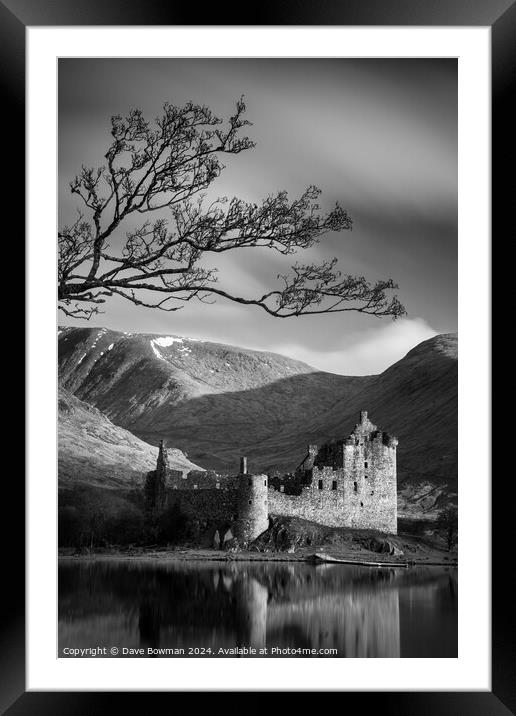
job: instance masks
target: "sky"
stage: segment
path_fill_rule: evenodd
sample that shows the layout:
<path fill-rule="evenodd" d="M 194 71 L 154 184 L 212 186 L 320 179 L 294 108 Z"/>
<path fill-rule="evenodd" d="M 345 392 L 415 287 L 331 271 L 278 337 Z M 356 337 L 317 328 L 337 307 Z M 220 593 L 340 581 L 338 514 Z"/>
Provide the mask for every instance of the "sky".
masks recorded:
<path fill-rule="evenodd" d="M 353 312 L 277 319 L 256 308 L 218 300 L 213 306 L 192 301 L 173 314 L 140 307 L 115 297 L 89 322 L 58 318 L 63 325 L 92 325 L 127 331 L 181 335 L 289 355 L 321 370 L 350 375 L 377 374 L 405 355 L 412 347 L 436 334 L 457 331 L 457 63 L 452 59 L 95 59 L 59 59 L 59 225 L 74 221 L 78 202 L 70 192 L 69 183 L 83 166 L 102 166 L 109 141 L 110 117 L 139 107 L 149 120 L 159 115 L 165 101 L 181 106 L 189 100 L 207 105 L 222 118 L 233 114 L 235 102 L 243 93 L 251 126 L 246 131 L 257 147 L 239 155 L 223 157 L 226 168 L 214 185 L 215 194 L 257 202 L 279 190 L 287 190 L 292 199 L 313 183 L 322 190 L 321 207 L 330 210 L 337 200 L 353 218 L 353 230 L 326 234 L 316 246 L 288 258 L 267 249 L 231 251 L 216 261 L 220 286 L 246 296 L 260 295 L 277 284 L 276 276 L 297 261 L 305 263 L 337 257 L 342 273 L 364 275 L 369 281 L 390 278 L 399 284 L 398 297 L 407 310 L 407 317 L 394 321 Z"/>

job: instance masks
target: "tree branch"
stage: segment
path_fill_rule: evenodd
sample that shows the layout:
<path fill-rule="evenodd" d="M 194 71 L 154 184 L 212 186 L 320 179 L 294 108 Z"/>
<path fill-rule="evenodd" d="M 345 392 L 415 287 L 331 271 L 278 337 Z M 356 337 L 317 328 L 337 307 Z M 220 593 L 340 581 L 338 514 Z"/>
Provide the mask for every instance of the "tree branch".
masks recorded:
<path fill-rule="evenodd" d="M 336 260 L 315 264 L 294 264 L 291 274 L 278 276 L 282 285 L 258 298 L 240 297 L 217 286 L 217 269 L 204 266 L 206 257 L 238 249 L 269 248 L 286 256 L 314 246 L 325 233 L 352 230 L 352 220 L 340 204 L 324 215 L 319 204 L 320 189 L 310 185 L 301 196 L 291 201 L 284 190 L 268 196 L 260 204 L 222 197 L 207 205 L 203 192 L 217 179 L 224 168 L 219 157 L 223 154 L 237 154 L 253 147 L 254 143 L 239 132 L 251 123 L 244 117 L 246 108 L 242 97 L 236 104 L 236 111 L 225 123 L 206 106 L 189 103 L 179 108 L 167 103 L 152 127 L 135 108 L 124 118 L 115 115 L 111 121 L 112 142 L 105 153 L 107 167 L 83 168 L 70 185 L 92 217 L 87 222 L 81 212 L 71 228 L 66 226 L 58 233 L 59 250 L 58 295 L 60 307 L 67 316 L 90 318 L 107 298 L 116 295 L 138 305 L 172 312 L 194 298 L 207 303 L 218 297 L 246 305 L 258 306 L 274 317 L 353 311 L 396 318 L 406 312 L 396 296 L 389 295 L 398 286 L 390 279 L 370 283 L 362 276 L 342 275 L 336 268 Z M 119 252 L 111 250 L 107 240 L 118 235 L 120 225 L 132 214 L 144 214 L 167 209 L 169 217 L 148 221 L 126 233 Z"/>

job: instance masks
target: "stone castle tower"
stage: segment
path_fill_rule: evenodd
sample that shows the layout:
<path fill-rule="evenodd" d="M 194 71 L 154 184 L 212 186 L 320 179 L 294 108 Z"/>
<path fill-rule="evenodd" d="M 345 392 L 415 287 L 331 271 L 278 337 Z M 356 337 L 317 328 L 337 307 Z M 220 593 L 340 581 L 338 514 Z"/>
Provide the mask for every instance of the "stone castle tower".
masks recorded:
<path fill-rule="evenodd" d="M 268 529 L 269 524 L 268 517 L 268 477 L 264 474 L 249 474 L 247 470 L 247 458 L 241 458 L 240 471 L 238 480 L 237 503 L 237 520 L 235 524 L 235 538 L 244 543 L 251 542 Z"/>
<path fill-rule="evenodd" d="M 360 421 L 344 444 L 343 464 L 345 477 L 344 486 L 348 508 L 348 517 L 350 526 L 361 528 L 371 528 L 397 533 L 397 473 L 396 458 L 397 438 L 379 429 L 368 418 L 367 411 L 360 411 Z"/>
<path fill-rule="evenodd" d="M 168 455 L 162 439 L 159 444 L 159 451 L 155 470 L 148 473 L 146 479 L 144 491 L 145 491 L 145 501 L 147 512 L 159 512 L 165 507 L 167 495 L 166 492 L 167 470 L 169 469 Z"/>
<path fill-rule="evenodd" d="M 302 485 L 302 498 L 312 519 L 334 525 L 363 529 L 374 529 L 392 533 L 397 532 L 397 477 L 396 456 L 397 438 L 379 429 L 368 418 L 367 411 L 361 411 L 359 421 L 348 438 L 330 441 L 320 446 L 309 445 L 306 456 L 296 471 L 296 481 Z"/>

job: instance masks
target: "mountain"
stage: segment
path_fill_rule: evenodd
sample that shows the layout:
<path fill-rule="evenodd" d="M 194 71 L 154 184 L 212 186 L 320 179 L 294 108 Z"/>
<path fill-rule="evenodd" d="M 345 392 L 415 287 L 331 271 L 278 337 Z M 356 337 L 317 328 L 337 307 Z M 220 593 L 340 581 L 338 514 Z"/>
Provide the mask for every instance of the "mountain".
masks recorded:
<path fill-rule="evenodd" d="M 58 461 L 59 483 L 60 488 L 86 485 L 110 488 L 130 487 L 134 484 L 141 486 L 144 473 L 155 468 L 157 455 L 156 448 L 144 442 L 126 430 L 116 426 L 97 409 L 83 402 L 60 386 L 58 397 Z M 185 472 L 199 468 L 188 460 L 179 449 L 168 450 L 170 467 Z"/>
<path fill-rule="evenodd" d="M 320 443 L 330 438 L 346 435 L 357 421 L 360 411 L 365 409 L 374 423 L 399 438 L 398 457 L 398 473 L 401 480 L 431 477 L 448 481 L 456 479 L 457 465 L 457 334 L 443 334 L 425 341 L 414 348 L 403 358 L 379 375 L 368 378 L 363 387 L 345 400 L 338 400 L 322 414 L 305 420 L 302 432 L 288 441 L 289 447 L 280 439 L 273 439 L 260 446 L 261 451 L 280 456 L 283 463 L 294 460 L 306 443 Z"/>
<path fill-rule="evenodd" d="M 240 455 L 248 455 L 251 470 L 292 470 L 300 462 L 308 443 L 320 443 L 350 434 L 361 410 L 367 410 L 373 423 L 398 437 L 398 479 L 400 487 L 400 507 L 402 514 L 429 513 L 456 496 L 457 470 L 457 334 L 439 335 L 420 344 L 380 375 L 355 377 L 325 373 L 283 356 L 181 337 L 152 334 L 130 334 L 95 328 L 63 328 L 59 335 L 59 383 L 84 401 L 97 407 L 113 422 L 155 446 L 162 437 L 205 468 L 234 471 Z"/>
<path fill-rule="evenodd" d="M 187 452 L 204 467 L 222 470 L 235 469 L 244 448 L 253 459 L 259 457 L 259 444 L 282 433 L 296 433 L 308 418 L 323 416 L 336 400 L 346 401 L 368 381 L 368 377 L 349 377 L 319 372 L 305 364 L 279 355 L 189 339 L 184 337 L 120 333 L 104 329 L 69 328 L 59 331 L 59 368 L 60 384 L 81 399 L 95 406 L 114 422 L 155 445 L 161 438 Z M 275 456 L 262 454 L 260 465 L 266 460 L 274 462 Z"/>

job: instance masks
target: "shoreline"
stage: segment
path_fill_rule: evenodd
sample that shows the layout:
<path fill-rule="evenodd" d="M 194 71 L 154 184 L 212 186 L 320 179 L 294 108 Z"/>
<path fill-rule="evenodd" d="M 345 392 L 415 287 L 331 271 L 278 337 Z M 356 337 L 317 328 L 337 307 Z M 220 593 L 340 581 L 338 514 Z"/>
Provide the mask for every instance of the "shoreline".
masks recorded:
<path fill-rule="evenodd" d="M 222 553 L 215 551 L 192 550 L 187 552 L 164 551 L 131 553 L 127 552 L 93 552 L 89 554 L 58 554 L 58 561 L 157 561 L 180 562 L 204 562 L 208 561 L 229 563 L 239 562 L 283 563 L 287 562 L 310 564 L 315 567 L 326 565 L 361 566 L 376 569 L 387 568 L 408 569 L 412 567 L 429 566 L 436 566 L 458 568 L 458 563 L 457 559 L 443 560 L 427 559 L 423 558 L 394 561 L 388 559 L 382 560 L 378 554 L 374 560 L 370 558 L 356 559 L 351 558 L 347 555 L 332 554 L 328 560 L 314 560 L 314 554 L 291 553 L 287 554 L 268 554 L 252 552 L 230 553 Z"/>

